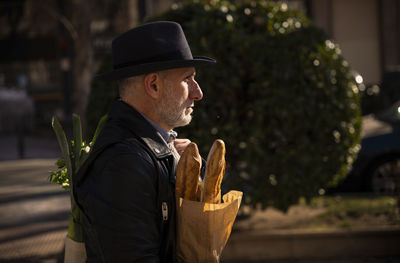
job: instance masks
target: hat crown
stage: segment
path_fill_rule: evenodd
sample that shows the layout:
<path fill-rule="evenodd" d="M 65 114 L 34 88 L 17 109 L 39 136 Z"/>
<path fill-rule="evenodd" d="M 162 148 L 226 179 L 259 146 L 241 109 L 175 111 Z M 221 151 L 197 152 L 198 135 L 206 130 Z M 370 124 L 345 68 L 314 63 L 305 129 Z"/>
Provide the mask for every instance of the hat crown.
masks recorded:
<path fill-rule="evenodd" d="M 109 81 L 165 70 L 177 68 L 200 66 L 206 64 L 215 63 L 215 60 L 207 57 L 197 56 L 193 57 L 183 31 L 181 27 L 178 23 L 170 21 L 157 21 L 140 26 L 121 34 L 113 40 L 112 45 L 113 71 L 102 73 L 96 76 L 96 79 Z"/>
<path fill-rule="evenodd" d="M 183 31 L 181 27 L 178 23 L 165 21 L 154 22 L 143 25 L 130 30 L 122 34 L 113 40 L 112 45 L 113 64 L 114 70 L 128 66 L 140 64 L 150 63 L 158 61 L 179 60 L 189 60 L 193 59 L 191 52 Z"/>

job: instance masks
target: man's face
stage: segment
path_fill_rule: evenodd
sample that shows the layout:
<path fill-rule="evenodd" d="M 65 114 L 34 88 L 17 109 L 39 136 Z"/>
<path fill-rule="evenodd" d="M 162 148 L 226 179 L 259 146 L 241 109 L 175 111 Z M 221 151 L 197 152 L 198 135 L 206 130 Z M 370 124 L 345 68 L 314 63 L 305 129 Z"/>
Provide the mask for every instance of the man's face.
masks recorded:
<path fill-rule="evenodd" d="M 202 100 L 203 94 L 198 84 L 195 80 L 195 70 L 194 66 L 189 68 L 182 68 L 163 71 L 161 74 L 163 79 L 163 93 L 156 110 L 161 119 L 161 121 L 165 123 L 167 127 L 173 128 L 188 125 L 192 118 L 191 114 L 193 110 L 195 100 Z"/>

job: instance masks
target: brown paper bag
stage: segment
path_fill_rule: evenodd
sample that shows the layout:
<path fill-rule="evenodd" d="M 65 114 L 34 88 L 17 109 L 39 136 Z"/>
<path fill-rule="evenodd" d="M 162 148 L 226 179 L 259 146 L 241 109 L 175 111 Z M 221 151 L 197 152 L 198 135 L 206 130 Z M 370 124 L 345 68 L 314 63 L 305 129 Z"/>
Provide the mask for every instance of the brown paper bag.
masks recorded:
<path fill-rule="evenodd" d="M 214 204 L 185 200 L 181 198 L 177 201 L 177 256 L 178 262 L 185 263 L 189 262 L 193 263 L 198 262 L 218 262 L 222 252 L 227 242 L 242 199 L 242 192 L 236 191 L 231 191 L 223 196 L 223 203 L 219 204 Z"/>

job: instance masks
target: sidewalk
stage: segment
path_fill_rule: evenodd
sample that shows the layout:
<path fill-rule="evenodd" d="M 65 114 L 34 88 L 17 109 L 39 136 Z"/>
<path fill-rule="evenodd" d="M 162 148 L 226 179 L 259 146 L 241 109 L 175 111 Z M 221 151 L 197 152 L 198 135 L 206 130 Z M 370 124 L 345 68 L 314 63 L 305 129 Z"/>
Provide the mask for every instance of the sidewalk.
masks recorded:
<path fill-rule="evenodd" d="M 68 225 L 69 205 L 69 195 L 57 185 L 53 185 L 48 182 L 48 171 L 55 168 L 54 163 L 56 159 L 31 159 L 27 160 L 20 160 L 4 161 L 0 162 L 0 262 L 45 262 L 50 263 L 59 262 L 63 262 L 63 247 Z"/>

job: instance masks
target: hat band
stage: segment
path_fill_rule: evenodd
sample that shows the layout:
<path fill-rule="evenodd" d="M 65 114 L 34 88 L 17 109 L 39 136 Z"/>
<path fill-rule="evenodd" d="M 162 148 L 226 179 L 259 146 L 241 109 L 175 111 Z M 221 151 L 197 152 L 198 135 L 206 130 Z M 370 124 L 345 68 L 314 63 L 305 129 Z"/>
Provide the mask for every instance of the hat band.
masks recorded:
<path fill-rule="evenodd" d="M 193 58 L 192 54 L 191 53 L 190 48 L 185 48 L 179 50 L 152 57 L 139 60 L 125 62 L 113 66 L 114 69 L 119 69 L 132 66 L 150 63 L 161 62 L 169 61 L 182 60 L 192 60 Z"/>

